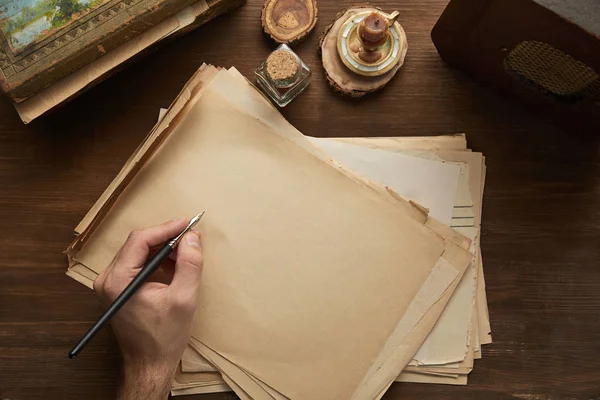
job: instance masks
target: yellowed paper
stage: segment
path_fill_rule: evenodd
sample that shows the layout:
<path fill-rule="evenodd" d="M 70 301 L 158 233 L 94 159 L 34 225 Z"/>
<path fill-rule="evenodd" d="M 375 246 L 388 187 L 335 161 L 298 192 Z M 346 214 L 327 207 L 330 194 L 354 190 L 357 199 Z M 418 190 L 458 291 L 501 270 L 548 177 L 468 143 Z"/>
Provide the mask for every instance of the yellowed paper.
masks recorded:
<path fill-rule="evenodd" d="M 218 370 L 204 358 L 188 345 L 185 350 L 182 359 L 181 368 L 183 372 L 215 372 Z"/>
<path fill-rule="evenodd" d="M 217 372 L 202 372 L 186 373 L 182 372 L 181 367 L 179 367 L 174 378 L 173 383 L 173 388 L 178 389 L 186 388 L 192 386 L 205 386 L 225 384 L 221 377 L 221 374 Z"/>
<path fill-rule="evenodd" d="M 163 132 L 177 125 L 178 121 L 178 116 L 184 113 L 190 107 L 191 99 L 196 95 L 198 91 L 197 87 L 205 84 L 211 80 L 218 72 L 216 68 L 203 65 L 198 70 L 184 87 L 169 109 L 170 113 L 169 118 L 161 119 L 155 126 L 151 132 L 127 161 L 117 176 L 106 189 L 98 200 L 75 229 L 76 234 L 82 234 L 93 226 L 95 222 L 101 220 L 104 215 L 99 215 L 100 211 L 107 205 L 121 187 L 128 176 L 134 172 L 136 165 L 143 162 L 143 156 L 156 141 L 157 137 Z"/>
<path fill-rule="evenodd" d="M 412 356 L 422 344 L 424 339 L 431 330 L 454 292 L 464 272 L 464 264 L 462 269 L 452 281 L 445 280 L 443 284 L 433 283 L 446 288 L 433 303 L 427 304 L 426 298 L 431 297 L 431 292 L 437 292 L 433 288 L 425 286 L 423 299 L 416 298 L 412 305 L 416 305 L 415 309 L 409 309 L 405 317 L 401 320 L 384 348 L 380 353 L 380 359 L 375 362 L 354 395 L 353 399 L 372 399 L 392 382 L 409 362 Z M 439 274 L 432 279 L 439 282 L 445 274 Z M 411 322 L 411 318 L 419 315 L 418 320 Z M 449 265 L 443 268 L 449 269 Z M 445 279 L 449 278 L 448 274 Z"/>
<path fill-rule="evenodd" d="M 427 208 L 430 216 L 448 225 L 451 223 L 460 172 L 460 167 L 452 164 L 409 156 L 396 152 L 379 149 L 373 149 L 350 143 L 338 141 L 334 139 L 316 138 L 310 138 L 311 142 L 315 144 L 346 168 L 350 169 L 367 178 L 373 180 L 390 188 L 403 196 L 412 200 Z"/>
<path fill-rule="evenodd" d="M 342 138 L 331 138 L 334 140 L 346 143 L 350 143 L 371 148 L 387 150 L 414 149 L 430 151 L 443 149 L 446 150 L 465 150 L 467 146 L 465 134 L 456 134 L 454 135 L 424 137 L 364 137 Z"/>
<path fill-rule="evenodd" d="M 459 378 L 445 377 L 425 376 L 425 375 L 412 372 L 404 372 L 398 377 L 398 382 L 425 383 L 445 384 L 450 385 L 467 385 L 467 375 L 459 375 Z"/>
<path fill-rule="evenodd" d="M 466 194 L 462 197 L 460 195 L 458 201 L 463 207 L 471 205 L 467 208 L 454 209 L 457 210 L 466 210 L 462 215 L 457 215 L 455 216 L 464 218 L 455 225 L 461 225 L 474 226 L 471 228 L 457 228 L 455 229 L 460 230 L 467 234 L 471 237 L 478 235 L 478 227 L 475 227 L 475 222 L 474 217 L 475 213 L 471 211 L 473 203 L 471 192 L 471 188 L 473 191 L 473 193 L 482 193 L 482 187 L 481 189 L 474 183 L 477 179 L 470 179 L 468 172 L 468 164 L 462 164 L 467 168 L 466 173 L 463 173 L 464 177 L 467 179 L 463 181 L 462 189 L 459 190 Z M 374 139 L 373 138 L 361 139 L 351 138 L 344 141 L 351 143 L 357 143 L 370 144 L 374 148 L 379 148 L 375 143 L 379 140 L 378 138 Z M 480 300 L 475 302 L 475 307 L 479 307 L 476 304 L 481 303 L 485 304 L 485 291 L 481 292 L 479 284 L 477 285 L 478 291 L 478 296 L 480 299 L 483 298 L 483 302 Z M 409 145 L 398 146 L 396 141 L 389 141 L 388 146 L 399 148 L 405 150 L 411 146 Z M 478 164 L 472 162 L 478 157 L 480 157 L 480 155 L 475 154 L 475 156 L 468 156 L 467 162 L 469 159 L 476 169 Z M 415 155 L 423 156 L 431 159 L 433 158 L 425 153 L 416 152 Z M 461 370 L 469 372 L 471 368 L 467 367 L 461 367 Z M 465 223 L 464 217 L 470 217 L 473 216 L 470 221 Z M 438 362 L 447 359 L 453 359 L 451 358 L 447 358 L 444 355 L 441 359 L 437 360 Z M 478 327 L 475 327 L 476 336 L 479 330 Z M 443 350 L 446 348 L 443 346 L 437 348 Z M 479 259 L 478 257 L 477 266 L 479 270 Z M 397 138 L 399 142 L 403 138 Z M 482 272 L 481 268 L 478 272 Z M 480 220 L 480 214 L 479 215 L 479 222 Z M 476 244 L 478 243 L 478 237 Z M 446 315 L 450 315 L 447 312 Z M 459 200 L 462 198 L 464 200 Z M 478 310 L 480 308 L 475 308 Z M 487 317 L 487 312 L 485 314 Z M 441 367 L 438 371 L 442 369 Z M 462 204 L 461 202 L 466 203 Z M 456 359 L 456 356 L 453 358 Z M 474 175 L 478 175 L 477 173 Z M 489 317 L 487 320 L 489 321 Z M 468 363 L 468 359 L 466 362 Z"/>
<path fill-rule="evenodd" d="M 88 278 L 75 268 L 71 268 L 67 270 L 66 274 L 70 277 L 89 288 L 89 289 L 93 289 L 93 279 Z"/>
<path fill-rule="evenodd" d="M 213 95 L 209 100 L 202 95 L 194 108 L 202 112 L 190 112 L 161 148 L 137 175 L 77 258 L 97 273 L 114 254 L 130 230 L 174 217 L 173 210 L 193 214 L 199 206 L 208 211 L 201 227 L 206 250 L 203 303 L 194 335 L 204 342 L 235 359 L 235 363 L 271 385 L 284 394 L 304 393 L 313 399 L 352 390 L 375 354 L 443 251 L 441 240 L 411 218 L 407 218 L 385 193 L 378 194 L 366 188 L 289 142 L 283 141 L 260 122 L 229 109 Z M 238 302 L 248 308 L 260 310 L 260 318 L 276 315 L 285 316 L 293 303 L 302 300 L 304 313 L 287 317 L 271 328 L 278 336 L 265 339 L 263 329 L 253 335 L 248 329 L 255 314 L 240 314 L 239 307 L 230 307 L 231 299 L 222 299 L 223 287 L 236 287 L 235 296 L 248 296 Z M 305 351 L 277 345 L 278 340 L 288 342 L 292 332 L 297 335 L 300 328 L 303 343 L 323 343 L 323 333 L 332 340 L 326 348 L 338 355 L 315 369 L 315 363 L 307 363 L 303 370 L 301 359 L 308 355 Z M 307 297 L 296 282 L 311 282 L 314 273 L 329 275 L 347 288 L 339 293 L 357 293 L 356 304 L 349 304 L 346 297 L 337 298 L 327 287 L 317 286 L 328 300 L 319 299 L 318 291 L 312 296 L 315 308 L 305 303 Z M 277 268 L 268 270 L 289 303 L 272 302 L 270 297 L 264 297 L 264 281 L 256 279 L 256 272 L 275 261 L 275 265 L 286 265 L 286 272 L 279 277 Z M 363 237 L 360 252 L 355 248 L 349 253 L 343 244 L 353 242 L 343 237 L 359 228 Z M 264 341 L 265 351 L 275 347 L 279 350 L 272 354 L 273 360 L 258 360 L 250 354 Z M 349 372 L 319 385 L 319 380 L 335 365 Z M 247 148 L 258 145 L 279 150 L 275 153 L 248 152 Z M 399 270 L 397 263 L 411 253 L 410 271 Z M 360 362 L 350 367 L 344 358 L 345 346 Z M 349 205 L 326 199 L 329 192 L 333 198 L 353 198 Z M 265 240 L 269 248 L 257 253 L 256 240 Z M 356 348 L 354 337 L 369 338 L 363 348 Z M 320 257 L 329 268 L 308 268 L 318 264 L 315 257 Z M 312 248 L 305 258 L 292 248 Z M 354 265 L 378 265 L 377 270 L 362 270 Z M 340 314 L 338 310 L 353 306 L 353 315 Z M 305 237 L 300 233 L 307 222 L 312 234 Z M 370 310 L 387 308 L 389 315 L 378 315 Z M 332 243 L 334 237 L 339 247 L 322 247 L 322 243 Z M 241 188 L 245 194 L 243 198 L 231 195 Z M 316 380 L 310 388 L 297 382 Z M 172 193 L 190 193 L 194 196 L 173 197 Z M 285 227 L 280 222 L 279 215 L 286 215 Z M 316 236 L 313 226 L 323 226 Z M 330 311 L 335 309 L 338 318 L 331 318 Z M 317 333 L 306 328 L 321 326 Z M 397 278 L 401 285 L 388 286 Z M 307 193 L 305 187 L 320 185 Z M 252 263 L 252 255 L 258 256 L 256 264 Z M 199 134 L 219 131 L 219 135 Z M 339 218 L 346 212 L 353 217 Z M 193 179 L 184 177 L 192 171 Z M 210 269 L 211 263 L 221 267 Z M 297 170 L 298 164 L 307 169 Z M 258 212 L 248 214 L 249 208 Z M 236 334 L 244 331 L 244 338 Z"/>
<path fill-rule="evenodd" d="M 239 390 L 251 398 L 257 400 L 273 400 L 276 398 L 268 393 L 258 382 L 254 380 L 240 368 L 227 359 L 195 339 L 193 337 L 190 341 L 191 346 L 212 363 L 217 366 L 222 373 L 225 380 L 234 390 L 239 395 Z M 231 384 L 235 381 L 235 385 Z"/>
<path fill-rule="evenodd" d="M 194 387 L 179 389 L 172 389 L 171 392 L 172 396 L 179 396 L 201 394 L 220 393 L 224 392 L 228 392 L 232 390 L 227 384 L 221 384 L 215 385 Z"/>

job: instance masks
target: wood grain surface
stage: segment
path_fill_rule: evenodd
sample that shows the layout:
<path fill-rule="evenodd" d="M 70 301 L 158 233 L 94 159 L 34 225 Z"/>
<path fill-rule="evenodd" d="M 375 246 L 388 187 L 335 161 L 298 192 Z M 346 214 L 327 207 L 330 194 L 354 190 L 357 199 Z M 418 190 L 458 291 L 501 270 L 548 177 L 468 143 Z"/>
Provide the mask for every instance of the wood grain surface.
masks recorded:
<path fill-rule="evenodd" d="M 430 31 L 445 5 L 446 0 L 408 0 L 400 2 L 376 2 L 385 10 L 399 9 L 401 22 L 408 34 L 409 50 L 404 67 L 382 92 L 357 102 L 334 95 L 326 83 L 317 53 L 318 35 L 350 1 L 319 1 L 319 21 L 315 30 L 296 50 L 314 72 L 313 83 L 282 113 L 304 133 L 316 136 L 376 136 L 466 133 L 471 149 L 486 153 L 488 170 L 484 203 L 482 243 L 494 344 L 484 348 L 466 387 L 407 384 L 394 384 L 384 399 L 515 399 L 540 400 L 600 399 L 600 160 L 597 143 L 578 141 L 444 65 L 430 40 Z M 8 99 L 0 100 L 0 399 L 21 400 L 52 399 L 113 399 L 119 373 L 120 357 L 113 334 L 107 329 L 74 361 L 67 360 L 67 352 L 102 310 L 94 293 L 64 275 L 67 263 L 62 252 L 73 239 L 73 230 L 158 118 L 158 108 L 168 106 L 182 86 L 203 61 L 223 66 L 236 66 L 247 78 L 274 46 L 264 37 L 260 22 L 261 0 L 249 0 L 245 6 L 171 43 L 48 116 L 24 127 Z M 235 399 L 232 393 L 191 397 L 209 400 Z"/>

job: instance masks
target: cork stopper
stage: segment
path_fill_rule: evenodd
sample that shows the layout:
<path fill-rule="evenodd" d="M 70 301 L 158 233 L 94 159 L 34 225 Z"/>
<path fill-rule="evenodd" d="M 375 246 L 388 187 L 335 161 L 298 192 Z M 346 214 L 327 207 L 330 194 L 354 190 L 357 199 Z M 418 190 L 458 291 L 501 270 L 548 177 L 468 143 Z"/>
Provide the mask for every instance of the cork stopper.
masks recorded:
<path fill-rule="evenodd" d="M 299 65 L 297 56 L 291 51 L 280 49 L 282 50 L 277 50 L 270 54 L 266 61 L 266 68 L 267 74 L 276 85 L 287 85 L 292 84 L 299 71 Z"/>

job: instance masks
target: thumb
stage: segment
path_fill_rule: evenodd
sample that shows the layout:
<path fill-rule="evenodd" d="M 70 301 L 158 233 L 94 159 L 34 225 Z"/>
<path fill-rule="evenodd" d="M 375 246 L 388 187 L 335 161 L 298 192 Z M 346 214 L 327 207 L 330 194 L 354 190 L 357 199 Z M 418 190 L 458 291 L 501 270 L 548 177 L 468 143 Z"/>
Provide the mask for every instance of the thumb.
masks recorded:
<path fill-rule="evenodd" d="M 189 231 L 182 239 L 177 249 L 177 255 L 174 275 L 171 283 L 169 289 L 173 291 L 175 296 L 192 296 L 195 301 L 198 298 L 201 281 L 203 266 L 203 261 L 199 234 L 193 231 Z"/>

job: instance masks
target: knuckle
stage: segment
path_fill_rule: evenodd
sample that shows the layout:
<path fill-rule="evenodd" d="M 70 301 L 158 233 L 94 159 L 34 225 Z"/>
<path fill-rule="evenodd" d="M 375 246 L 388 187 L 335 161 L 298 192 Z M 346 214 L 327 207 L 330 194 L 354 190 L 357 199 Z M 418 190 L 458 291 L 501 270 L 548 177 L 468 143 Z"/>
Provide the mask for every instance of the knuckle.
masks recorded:
<path fill-rule="evenodd" d="M 143 232 L 140 230 L 134 230 L 129 233 L 128 238 L 128 239 L 126 240 L 135 242 L 139 240 L 143 237 Z"/>
<path fill-rule="evenodd" d="M 188 267 L 196 269 L 202 269 L 203 267 L 203 260 L 201 256 L 199 255 L 195 256 L 187 255 L 187 256 L 183 258 L 180 262 L 182 263 L 184 267 Z"/>
<path fill-rule="evenodd" d="M 120 292 L 115 284 L 111 280 L 107 279 L 102 282 L 101 281 L 100 293 L 102 296 L 111 300 L 115 299 L 119 294 Z"/>
<path fill-rule="evenodd" d="M 156 295 L 152 294 L 147 291 L 141 290 L 136 294 L 136 298 L 132 299 L 134 301 L 138 304 L 142 305 L 143 308 L 151 308 L 155 307 L 160 304 L 160 300 Z"/>
<path fill-rule="evenodd" d="M 194 302 L 187 298 L 183 296 L 175 296 L 171 298 L 170 304 L 172 311 L 182 313 L 193 313 L 195 308 Z"/>
<path fill-rule="evenodd" d="M 102 295 L 103 293 L 104 278 L 103 274 L 101 274 L 94 280 L 93 285 L 93 289 L 98 295 Z"/>

